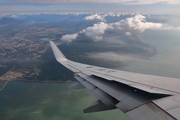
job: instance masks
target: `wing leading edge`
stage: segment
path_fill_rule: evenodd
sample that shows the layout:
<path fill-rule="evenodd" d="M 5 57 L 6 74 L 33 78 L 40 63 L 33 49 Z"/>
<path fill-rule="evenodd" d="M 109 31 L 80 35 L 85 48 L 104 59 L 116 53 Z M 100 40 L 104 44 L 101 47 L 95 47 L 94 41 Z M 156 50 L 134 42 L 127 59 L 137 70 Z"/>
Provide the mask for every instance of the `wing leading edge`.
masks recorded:
<path fill-rule="evenodd" d="M 54 43 L 55 42 L 49 41 L 56 59 L 60 63 L 67 68 L 75 73 L 75 77 L 78 82 L 69 88 L 72 89 L 82 88 L 81 84 L 94 94 L 99 100 L 98 100 L 88 107 L 84 109 L 84 113 L 93 112 L 107 110 L 111 110 L 117 108 L 124 112 L 128 116 L 130 120 L 180 120 L 180 114 L 179 116 L 180 110 L 180 79 L 162 77 L 128 72 L 115 70 L 84 64 L 72 61 L 67 59 Z"/>

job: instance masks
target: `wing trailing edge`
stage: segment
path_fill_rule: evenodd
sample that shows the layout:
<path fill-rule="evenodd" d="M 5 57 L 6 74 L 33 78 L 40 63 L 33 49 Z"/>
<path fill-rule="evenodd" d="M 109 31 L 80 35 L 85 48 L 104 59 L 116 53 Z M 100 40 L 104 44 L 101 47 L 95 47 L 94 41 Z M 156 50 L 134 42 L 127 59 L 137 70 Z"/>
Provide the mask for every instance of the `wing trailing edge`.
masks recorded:
<path fill-rule="evenodd" d="M 97 101 L 93 103 L 89 106 L 83 110 L 85 114 L 86 113 L 97 112 L 101 111 L 110 110 L 106 105 L 99 100 L 97 100 Z"/>
<path fill-rule="evenodd" d="M 81 83 L 77 82 L 68 87 L 69 90 L 72 90 L 85 88 Z"/>

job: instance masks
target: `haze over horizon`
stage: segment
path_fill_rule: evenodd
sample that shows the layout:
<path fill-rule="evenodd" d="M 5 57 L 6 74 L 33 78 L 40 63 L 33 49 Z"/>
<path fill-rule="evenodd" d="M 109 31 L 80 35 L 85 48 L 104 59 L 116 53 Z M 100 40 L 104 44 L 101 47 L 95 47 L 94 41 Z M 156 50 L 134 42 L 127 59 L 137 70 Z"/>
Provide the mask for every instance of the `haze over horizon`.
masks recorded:
<path fill-rule="evenodd" d="M 94 12 L 114 12 L 129 13 L 133 13 L 154 14 L 180 14 L 180 1 L 176 0 L 153 0 L 155 1 L 149 0 L 145 0 L 147 1 L 141 0 L 120 0 L 122 1 L 116 0 L 84 0 L 67 0 L 69 1 L 63 0 L 24 0 L 0 0 L 0 14 L 12 14 L 33 13 L 43 13 L 72 12 L 80 13 L 85 12 L 91 13 Z"/>

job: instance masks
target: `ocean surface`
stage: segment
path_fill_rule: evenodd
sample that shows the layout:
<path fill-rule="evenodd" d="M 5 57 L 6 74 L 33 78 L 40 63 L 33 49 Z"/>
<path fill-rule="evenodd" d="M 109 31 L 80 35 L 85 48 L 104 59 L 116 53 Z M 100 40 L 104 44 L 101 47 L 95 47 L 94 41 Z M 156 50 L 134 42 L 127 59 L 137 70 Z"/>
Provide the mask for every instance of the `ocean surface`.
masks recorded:
<path fill-rule="evenodd" d="M 123 115 L 121 111 L 117 110 L 113 110 L 109 111 L 93 113 L 84 114 L 82 110 L 93 102 L 97 100 L 87 89 L 76 90 L 71 91 L 66 89 L 71 83 L 58 84 L 56 83 L 40 83 L 32 82 L 14 81 L 9 83 L 4 90 L 0 92 L 0 120 L 111 120 L 109 119 L 118 120 L 128 120 L 125 115 Z M 144 42 L 148 43 L 156 47 L 158 52 L 157 55 L 147 60 L 143 60 L 137 61 L 125 67 L 118 69 L 129 71 L 155 75 L 162 76 L 180 78 L 180 62 L 179 64 L 180 58 L 180 35 L 178 31 L 160 31 L 149 31 L 145 32 L 140 36 Z"/>
<path fill-rule="evenodd" d="M 89 113 L 85 114 L 83 113 L 83 109 L 85 108 L 96 100 L 97 100 L 88 90 L 84 89 L 78 90 L 74 90 L 72 91 L 67 89 L 68 86 L 72 84 L 73 83 L 65 83 L 61 84 L 55 83 L 44 83 L 28 82 L 18 81 L 14 81 L 9 83 L 8 84 L 4 90 L 0 92 L 0 120 L 111 120 L 109 119 L 117 120 L 121 119 L 123 120 L 127 120 L 126 116 L 123 115 L 121 111 L 117 110 L 105 111 L 106 112 Z"/>
<path fill-rule="evenodd" d="M 119 69 L 127 71 L 137 72 L 146 74 L 150 74 L 160 76 L 171 77 L 176 78 L 180 78 L 180 39 L 180 35 L 178 30 L 154 30 L 152 31 L 148 30 L 150 31 L 145 31 L 140 37 L 143 41 L 156 47 L 157 51 L 157 55 L 149 59 L 145 60 L 140 60 L 133 63 L 128 66 L 121 68 L 119 68 Z"/>

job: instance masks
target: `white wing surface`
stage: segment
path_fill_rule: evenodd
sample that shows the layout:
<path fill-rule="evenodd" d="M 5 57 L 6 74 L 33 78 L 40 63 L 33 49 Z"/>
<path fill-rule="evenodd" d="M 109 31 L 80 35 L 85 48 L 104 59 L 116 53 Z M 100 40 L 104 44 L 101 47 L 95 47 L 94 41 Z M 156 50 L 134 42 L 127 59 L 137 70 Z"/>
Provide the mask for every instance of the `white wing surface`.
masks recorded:
<path fill-rule="evenodd" d="M 94 94 L 98 99 L 98 100 L 83 110 L 85 113 L 116 109 L 117 108 L 124 112 L 128 116 L 130 120 L 180 120 L 180 79 L 170 78 L 150 75 L 135 73 L 122 71 L 100 67 L 84 64 L 72 61 L 67 59 L 52 41 L 50 41 L 50 44 L 54 53 L 56 60 L 64 66 L 75 73 L 75 77 L 78 82 L 71 86 L 70 85 L 70 89 L 82 88 L 82 85 Z"/>

